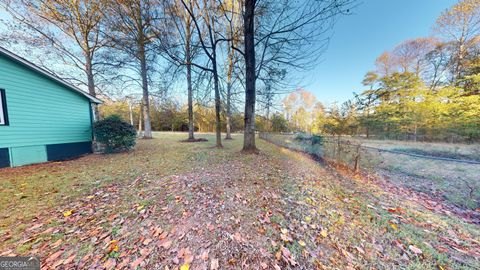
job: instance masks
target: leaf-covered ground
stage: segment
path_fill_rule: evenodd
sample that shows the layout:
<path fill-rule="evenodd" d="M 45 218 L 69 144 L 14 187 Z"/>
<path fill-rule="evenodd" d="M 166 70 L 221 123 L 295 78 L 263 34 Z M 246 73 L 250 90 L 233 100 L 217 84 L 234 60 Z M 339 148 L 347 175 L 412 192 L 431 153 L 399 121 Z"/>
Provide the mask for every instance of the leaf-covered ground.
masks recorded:
<path fill-rule="evenodd" d="M 180 143 L 185 134 L 157 134 L 153 140 L 140 141 L 134 152 L 106 156 L 92 155 L 71 161 L 0 170 L 0 255 L 39 255 L 45 269 L 325 269 L 480 269 L 480 231 L 478 225 L 469 224 L 447 211 L 436 211 L 435 207 L 425 207 L 414 192 L 407 196 L 372 180 L 343 176 L 327 169 L 307 156 L 280 148 L 262 141 L 258 143 L 262 153 L 258 155 L 240 155 L 241 137 L 225 142 L 225 149 L 213 149 L 213 137 L 206 135 L 211 141 L 198 143 Z"/>

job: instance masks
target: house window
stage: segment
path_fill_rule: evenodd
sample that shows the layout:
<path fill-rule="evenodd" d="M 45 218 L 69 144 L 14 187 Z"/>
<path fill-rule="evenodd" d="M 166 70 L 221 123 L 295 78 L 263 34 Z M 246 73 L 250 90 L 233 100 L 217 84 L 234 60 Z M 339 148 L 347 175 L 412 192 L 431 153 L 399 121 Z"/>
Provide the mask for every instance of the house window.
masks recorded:
<path fill-rule="evenodd" d="M 4 89 L 0 89 L 0 126 L 4 125 L 2 126 L 8 125 L 8 116 L 7 111 L 6 96 L 5 91 Z"/>

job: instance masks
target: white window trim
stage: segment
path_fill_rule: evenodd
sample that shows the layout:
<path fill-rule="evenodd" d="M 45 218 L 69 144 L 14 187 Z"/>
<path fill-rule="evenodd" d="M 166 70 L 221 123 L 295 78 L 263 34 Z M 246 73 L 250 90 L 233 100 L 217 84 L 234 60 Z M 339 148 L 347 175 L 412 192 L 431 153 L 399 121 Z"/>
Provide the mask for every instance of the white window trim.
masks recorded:
<path fill-rule="evenodd" d="M 7 124 L 6 121 L 6 110 L 3 106 L 3 105 L 5 101 L 3 99 L 5 91 L 6 90 L 0 89 L 0 126 L 3 126 Z"/>

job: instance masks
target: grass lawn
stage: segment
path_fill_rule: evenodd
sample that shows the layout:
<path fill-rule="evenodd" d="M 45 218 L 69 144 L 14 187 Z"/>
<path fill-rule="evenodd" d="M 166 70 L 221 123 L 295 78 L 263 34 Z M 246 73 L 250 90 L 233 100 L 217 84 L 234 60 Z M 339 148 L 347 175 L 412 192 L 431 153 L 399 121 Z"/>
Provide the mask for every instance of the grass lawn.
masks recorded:
<path fill-rule="evenodd" d="M 440 214 L 418 204 L 414 193 L 408 196 L 383 189 L 373 181 L 342 176 L 331 171 L 304 155 L 286 150 L 260 140 L 258 144 L 262 153 L 258 155 L 244 155 L 240 153 L 242 136 L 235 136 L 233 141 L 224 141 L 225 149 L 213 148 L 215 138 L 211 135 L 196 135 L 209 138 L 209 142 L 195 143 L 181 143 L 187 134 L 156 133 L 153 140 L 140 140 L 133 152 L 110 155 L 91 155 L 72 161 L 44 164 L 0 170 L 0 255 L 39 255 L 45 269 L 316 269 L 480 269 L 480 231 L 478 225 L 468 224 L 453 215 Z"/>

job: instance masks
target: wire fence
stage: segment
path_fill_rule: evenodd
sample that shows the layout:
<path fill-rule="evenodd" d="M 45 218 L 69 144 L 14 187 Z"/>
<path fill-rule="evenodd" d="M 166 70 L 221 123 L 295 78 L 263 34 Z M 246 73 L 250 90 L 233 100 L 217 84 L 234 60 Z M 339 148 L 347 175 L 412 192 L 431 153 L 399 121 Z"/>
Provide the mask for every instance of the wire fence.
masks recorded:
<path fill-rule="evenodd" d="M 279 146 L 307 153 L 321 159 L 330 164 L 343 167 L 355 172 L 381 175 L 398 184 L 439 197 L 461 207 L 474 210 L 480 207 L 480 160 L 466 159 L 419 154 L 415 152 L 403 151 L 395 149 L 381 148 L 367 145 L 366 141 L 353 138 L 337 137 L 323 137 L 319 139 L 312 136 L 276 133 L 259 133 L 260 138 Z M 416 147 L 421 147 L 425 144 L 419 143 Z"/>

